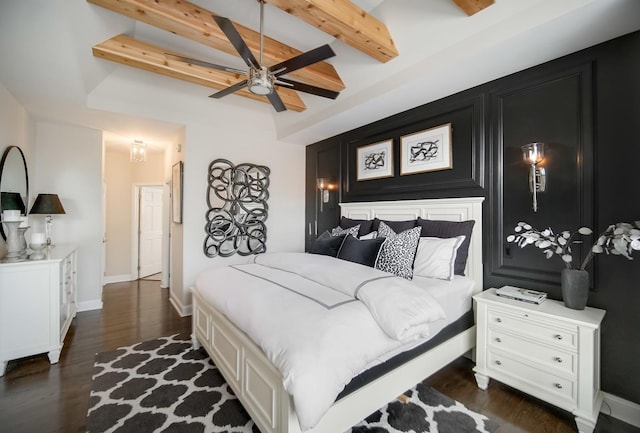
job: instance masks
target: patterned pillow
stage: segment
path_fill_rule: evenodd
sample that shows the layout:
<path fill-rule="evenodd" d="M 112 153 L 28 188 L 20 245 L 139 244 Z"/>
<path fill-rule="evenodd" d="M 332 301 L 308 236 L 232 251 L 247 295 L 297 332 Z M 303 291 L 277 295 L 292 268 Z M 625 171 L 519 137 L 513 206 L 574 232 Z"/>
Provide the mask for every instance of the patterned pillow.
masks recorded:
<path fill-rule="evenodd" d="M 330 231 L 332 236 L 351 235 L 357 238 L 360 227 L 359 223 L 358 225 L 353 226 L 348 228 L 343 228 L 339 226 L 334 228 Z"/>
<path fill-rule="evenodd" d="M 378 230 L 378 237 L 383 237 L 387 239 L 382 246 L 378 260 L 375 267 L 380 270 L 385 271 L 406 279 L 412 279 L 413 275 L 413 264 L 418 244 L 420 238 L 421 228 L 416 227 L 397 233 L 381 220 Z"/>

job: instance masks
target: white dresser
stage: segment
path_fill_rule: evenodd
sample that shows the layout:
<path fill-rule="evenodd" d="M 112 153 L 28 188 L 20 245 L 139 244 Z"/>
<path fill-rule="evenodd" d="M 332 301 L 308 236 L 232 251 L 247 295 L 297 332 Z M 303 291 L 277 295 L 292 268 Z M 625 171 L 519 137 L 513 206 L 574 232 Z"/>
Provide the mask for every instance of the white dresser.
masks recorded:
<path fill-rule="evenodd" d="M 6 263 L 0 263 L 0 376 L 4 375 L 9 360 L 46 352 L 52 365 L 58 362 L 66 334 L 77 310 L 76 275 L 76 256 L 75 247 L 67 245 L 57 245 L 48 249 L 47 258 L 43 260 Z"/>
<path fill-rule="evenodd" d="M 569 411 L 573 414 L 580 433 L 590 433 L 594 430 L 602 400 L 600 389 L 600 325 L 606 311 L 588 307 L 584 310 L 574 310 L 566 308 L 561 301 L 547 300 L 538 305 L 496 296 L 495 289 L 489 289 L 475 296 L 477 329 L 477 339 L 475 376 L 479 387 L 486 390 L 490 377 L 547 402 Z"/>

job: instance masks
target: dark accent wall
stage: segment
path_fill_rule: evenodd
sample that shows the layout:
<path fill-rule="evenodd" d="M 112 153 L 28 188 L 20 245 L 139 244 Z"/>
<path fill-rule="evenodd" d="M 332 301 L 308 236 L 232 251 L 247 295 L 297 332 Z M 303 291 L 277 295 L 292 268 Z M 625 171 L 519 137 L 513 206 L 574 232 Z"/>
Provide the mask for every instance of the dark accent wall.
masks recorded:
<path fill-rule="evenodd" d="M 319 233 L 338 224 L 340 212 L 338 202 L 390 200 L 471 196 L 484 196 L 483 256 L 485 288 L 508 284 L 547 291 L 553 299 L 560 299 L 559 275 L 563 265 L 557 256 L 547 260 L 540 251 L 530 247 L 521 249 L 505 241 L 517 222 L 526 221 L 539 228 L 550 227 L 557 231 L 574 230 L 584 225 L 601 232 L 611 223 L 640 220 L 640 69 L 640 31 L 558 59 L 493 81 L 344 133 L 307 147 L 307 222 L 306 231 L 307 249 Z M 588 305 L 607 310 L 602 330 L 602 390 L 640 404 L 640 376 L 634 371 L 640 360 L 640 263 L 640 253 L 632 262 L 622 257 L 598 256 L 589 267 L 592 286 Z M 400 136 L 445 124 L 452 123 L 453 169 L 400 176 Z M 391 139 L 394 143 L 394 176 L 390 178 L 356 181 L 356 152 L 358 147 Z M 522 161 L 520 145 L 540 140 L 546 144 L 547 191 L 539 194 L 539 211 L 534 213 L 528 183 L 528 168 Z M 319 196 L 315 181 L 318 176 L 336 180 L 338 187 L 320 213 Z M 575 255 L 583 258 L 594 237 Z"/>

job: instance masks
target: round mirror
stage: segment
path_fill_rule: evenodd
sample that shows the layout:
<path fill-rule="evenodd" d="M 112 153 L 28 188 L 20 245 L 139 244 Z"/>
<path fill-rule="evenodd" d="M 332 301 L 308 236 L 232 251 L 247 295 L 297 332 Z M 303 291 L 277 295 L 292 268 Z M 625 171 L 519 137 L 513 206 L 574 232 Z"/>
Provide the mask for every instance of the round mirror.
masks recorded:
<path fill-rule="evenodd" d="M 20 208 L 21 213 L 25 215 L 28 210 L 29 202 L 29 192 L 28 173 L 26 161 L 23 151 L 17 146 L 9 146 L 5 150 L 0 161 L 0 210 Z M 6 236 L 3 225 L 0 223 L 0 234 L 6 241 Z M 22 200 L 21 207 L 18 197 Z M 18 207 L 15 206 L 17 201 Z"/>

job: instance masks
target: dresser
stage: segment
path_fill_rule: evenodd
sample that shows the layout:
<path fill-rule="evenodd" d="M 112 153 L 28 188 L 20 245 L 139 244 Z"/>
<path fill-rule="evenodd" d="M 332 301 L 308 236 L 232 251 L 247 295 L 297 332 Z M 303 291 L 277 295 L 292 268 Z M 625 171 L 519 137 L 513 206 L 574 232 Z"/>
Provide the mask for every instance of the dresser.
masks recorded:
<path fill-rule="evenodd" d="M 77 310 L 76 275 L 76 248 L 68 245 L 57 245 L 46 250 L 46 258 L 42 260 L 5 263 L 0 263 L 0 376 L 4 375 L 8 361 L 23 357 L 41 353 L 47 353 L 51 364 L 58 362 L 66 334 Z"/>
<path fill-rule="evenodd" d="M 600 389 L 600 326 L 606 311 L 588 307 L 584 310 L 567 309 L 562 302 L 549 299 L 538 305 L 496 296 L 495 289 L 489 289 L 473 297 L 476 305 L 477 337 L 475 377 L 480 389 L 486 389 L 491 378 L 573 413 L 579 433 L 590 433 L 594 430 L 602 400 Z"/>

